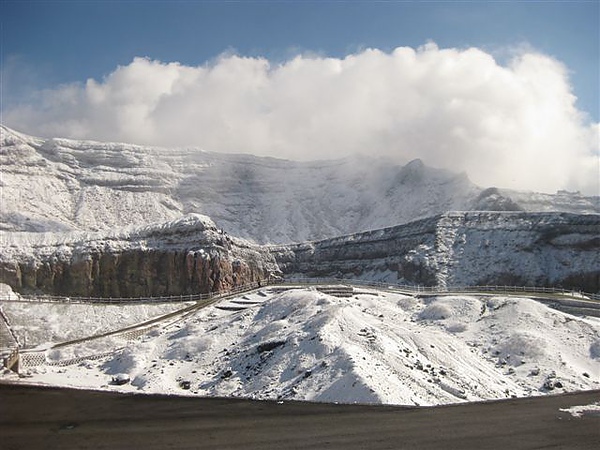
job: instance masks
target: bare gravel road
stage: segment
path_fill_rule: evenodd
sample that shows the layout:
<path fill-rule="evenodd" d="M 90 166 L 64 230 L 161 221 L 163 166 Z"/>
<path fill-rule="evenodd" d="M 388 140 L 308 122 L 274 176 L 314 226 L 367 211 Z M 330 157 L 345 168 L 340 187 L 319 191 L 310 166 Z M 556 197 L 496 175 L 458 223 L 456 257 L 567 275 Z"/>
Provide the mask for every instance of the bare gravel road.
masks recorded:
<path fill-rule="evenodd" d="M 600 416 L 597 412 L 578 418 L 559 410 L 578 405 L 588 405 L 600 401 L 600 391 L 551 396 L 425 408 L 415 407 L 344 405 L 317 403 L 252 401 L 248 400 L 124 394 L 22 385 L 0 384 L 0 448 L 4 450 L 21 449 L 250 449 L 473 449 L 600 449 Z"/>

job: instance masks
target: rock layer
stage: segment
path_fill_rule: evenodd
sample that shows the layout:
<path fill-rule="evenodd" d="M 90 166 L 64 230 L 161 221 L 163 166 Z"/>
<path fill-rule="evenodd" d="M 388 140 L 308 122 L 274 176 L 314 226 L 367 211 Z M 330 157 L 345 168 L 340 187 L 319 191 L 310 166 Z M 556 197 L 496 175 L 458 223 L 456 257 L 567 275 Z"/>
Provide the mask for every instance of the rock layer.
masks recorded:
<path fill-rule="evenodd" d="M 354 278 L 441 287 L 485 285 L 542 286 L 557 287 L 595 293 L 600 291 L 600 215 L 582 215 L 561 213 L 489 212 L 456 212 L 433 217 L 398 226 L 320 241 L 283 246 L 259 246 L 220 231 L 207 217 L 191 215 L 170 223 L 105 235 L 26 233 L 4 233 L 0 262 L 0 282 L 8 284 L 17 292 L 40 292 L 57 295 L 107 297 L 136 297 L 191 294 L 220 291 L 282 274 L 286 277 Z"/>
<path fill-rule="evenodd" d="M 123 233 L 108 237 L 70 234 L 61 237 L 20 233 L 9 235 L 11 242 L 2 253 L 0 263 L 0 280 L 20 292 L 42 292 L 48 294 L 91 297 L 136 297 L 182 295 L 220 291 L 266 278 L 277 268 L 269 253 L 245 241 L 231 237 L 220 231 L 208 219 L 193 215 L 157 228 L 149 227 L 129 234 Z"/>
<path fill-rule="evenodd" d="M 583 215 L 560 213 L 487 212 L 455 212 L 413 222 L 409 224 L 337 238 L 291 246 L 271 247 L 282 271 L 289 277 L 318 277 L 357 278 L 441 287 L 484 285 L 549 286 L 581 290 L 594 293 L 600 291 L 600 215 Z"/>

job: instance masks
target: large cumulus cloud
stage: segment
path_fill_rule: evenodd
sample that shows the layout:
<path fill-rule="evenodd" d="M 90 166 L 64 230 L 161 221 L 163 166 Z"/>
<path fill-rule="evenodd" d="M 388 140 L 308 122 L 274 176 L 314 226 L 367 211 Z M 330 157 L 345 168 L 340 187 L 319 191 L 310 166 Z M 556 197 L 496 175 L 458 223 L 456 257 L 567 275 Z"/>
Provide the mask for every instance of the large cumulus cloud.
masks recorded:
<path fill-rule="evenodd" d="M 211 151 L 249 153 L 304 160 L 341 157 L 353 153 L 393 156 L 402 162 L 419 157 L 430 165 L 465 172 L 478 184 L 553 192 L 561 188 L 597 194 L 599 169 L 599 127 L 576 108 L 567 70 L 557 59 L 532 51 L 519 52 L 507 65 L 500 65 L 491 55 L 479 49 L 441 49 L 431 43 L 417 49 L 401 47 L 390 53 L 369 49 L 340 58 L 301 55 L 281 63 L 272 63 L 265 59 L 226 55 L 198 68 L 140 58 L 119 67 L 101 81 L 92 80 L 40 92 L 32 100 L 4 111 L 5 124 L 38 135 L 119 141 L 166 146 L 197 146 Z"/>

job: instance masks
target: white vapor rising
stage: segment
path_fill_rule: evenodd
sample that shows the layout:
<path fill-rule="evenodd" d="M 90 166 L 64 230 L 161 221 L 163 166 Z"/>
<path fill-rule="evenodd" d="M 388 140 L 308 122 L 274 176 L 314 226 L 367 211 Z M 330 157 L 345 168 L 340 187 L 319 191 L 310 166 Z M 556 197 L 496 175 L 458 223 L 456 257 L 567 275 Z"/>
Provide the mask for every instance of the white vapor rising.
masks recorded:
<path fill-rule="evenodd" d="M 403 162 L 418 157 L 431 166 L 466 172 L 480 186 L 494 186 L 552 192 L 560 188 L 599 195 L 599 124 L 590 124 L 585 115 L 577 109 L 565 66 L 551 57 L 531 51 L 522 52 L 503 67 L 489 54 L 479 49 L 441 49 L 430 43 L 416 50 L 402 46 L 389 54 L 371 48 L 341 59 L 301 55 L 277 65 L 265 59 L 225 55 L 209 65 L 194 67 L 139 58 L 117 69 L 100 82 L 90 79 L 84 85 L 73 84 L 37 93 L 33 100 L 4 111 L 5 123 L 21 131 L 45 136 L 117 141 L 164 146 L 196 146 L 213 151 L 257 154 L 301 160 L 335 158 L 354 153 L 392 156 Z"/>

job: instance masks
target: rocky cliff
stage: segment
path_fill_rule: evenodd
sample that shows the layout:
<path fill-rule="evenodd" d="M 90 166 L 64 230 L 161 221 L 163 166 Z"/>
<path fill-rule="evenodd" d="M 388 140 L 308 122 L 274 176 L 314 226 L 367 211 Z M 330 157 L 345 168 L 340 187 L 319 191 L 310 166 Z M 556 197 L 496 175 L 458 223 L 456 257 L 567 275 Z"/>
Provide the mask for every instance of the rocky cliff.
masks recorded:
<path fill-rule="evenodd" d="M 231 237 L 216 228 L 210 219 L 197 215 L 188 215 L 179 220 L 164 224 L 115 232 L 111 234 L 55 233 L 6 233 L 2 235 L 3 247 L 0 257 L 0 281 L 20 292 L 39 292 L 58 295 L 104 297 L 134 297 L 193 294 L 219 291 L 267 278 L 277 267 L 269 253 L 243 240 Z"/>
<path fill-rule="evenodd" d="M 74 296 L 129 297 L 180 295 L 218 291 L 268 278 L 281 273 L 288 278 L 303 277 L 351 278 L 442 287 L 483 285 L 550 286 L 594 292 L 600 292 L 600 214 L 584 215 L 561 213 L 491 212 L 453 212 L 393 227 L 314 242 L 282 246 L 261 246 L 227 235 L 204 216 L 190 215 L 165 224 L 100 233 L 1 233 L 0 282 L 8 284 L 16 291 Z"/>
<path fill-rule="evenodd" d="M 445 214 L 399 226 L 332 239 L 289 246 L 272 247 L 272 251 L 282 271 L 289 277 L 321 277 L 354 278 L 413 284 L 444 286 L 483 285 L 552 286 L 595 292 L 600 291 L 600 215 L 583 215 L 559 213 L 487 212 L 462 212 Z"/>

